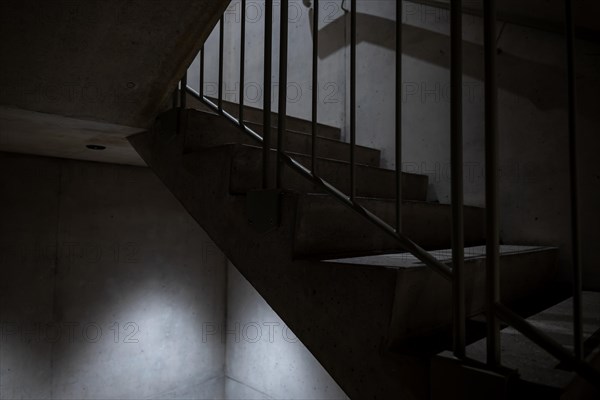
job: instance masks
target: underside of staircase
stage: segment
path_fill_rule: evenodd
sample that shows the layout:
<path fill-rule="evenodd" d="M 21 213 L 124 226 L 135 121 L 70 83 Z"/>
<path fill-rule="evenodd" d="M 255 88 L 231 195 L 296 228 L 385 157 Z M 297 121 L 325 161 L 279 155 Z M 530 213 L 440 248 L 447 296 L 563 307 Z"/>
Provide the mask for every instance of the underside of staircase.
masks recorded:
<path fill-rule="evenodd" d="M 431 356 L 449 347 L 449 329 L 451 322 L 451 284 L 441 276 L 401 249 L 394 239 L 287 166 L 283 170 L 283 191 L 261 191 L 262 152 L 259 143 L 223 117 L 189 101 L 198 109 L 174 109 L 159 116 L 152 130 L 129 137 L 135 149 L 238 269 L 260 293 L 351 398 L 408 399 L 427 399 L 430 394 L 429 381 Z M 501 245 L 502 301 L 528 316 L 564 299 L 555 281 L 558 264 L 557 249 L 540 246 Z M 451 210 L 449 205 L 427 201 L 428 176 L 404 173 L 402 177 L 403 191 L 403 230 L 406 235 L 446 264 L 451 265 Z M 377 149 L 357 147 L 357 194 L 361 204 L 389 223 L 394 221 L 395 172 L 380 167 L 380 154 Z M 484 306 L 485 252 L 485 230 L 484 209 L 465 206 L 465 258 L 467 314 L 476 319 Z M 341 130 L 320 125 L 317 168 L 319 175 L 345 192 L 349 186 L 349 146 L 340 139 Z M 310 167 L 310 122 L 290 118 L 284 146 L 287 152 L 303 165 Z M 247 109 L 246 126 L 262 133 L 260 109 Z M 266 214 L 275 217 L 276 226 L 268 230 L 260 227 Z M 483 337 L 475 333 L 469 339 L 473 342 Z M 279 198 L 279 209 L 269 203 Z"/>

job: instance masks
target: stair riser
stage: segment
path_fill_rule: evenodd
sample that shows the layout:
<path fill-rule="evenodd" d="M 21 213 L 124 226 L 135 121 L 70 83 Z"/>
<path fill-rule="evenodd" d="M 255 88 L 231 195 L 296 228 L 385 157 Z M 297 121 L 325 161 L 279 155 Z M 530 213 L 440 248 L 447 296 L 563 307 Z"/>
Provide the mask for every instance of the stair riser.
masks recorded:
<path fill-rule="evenodd" d="M 350 255 L 376 253 L 399 249 L 396 241 L 352 210 L 346 207 L 340 207 L 336 200 L 328 196 L 303 196 L 299 206 L 295 240 L 295 257 L 313 257 L 319 255 Z M 409 238 L 425 249 L 451 248 L 451 209 L 448 205 L 408 202 L 402 206 L 402 231 Z M 475 245 L 485 243 L 485 217 L 483 208 L 465 207 L 465 245 Z M 359 200 L 359 203 L 393 226 L 395 222 L 395 201 Z"/>
<path fill-rule="evenodd" d="M 199 112 L 189 111 L 187 115 L 185 152 L 192 152 L 206 147 L 230 143 L 239 143 L 260 146 L 260 142 L 253 139 L 248 135 L 240 130 L 235 128 L 218 116 Z M 348 144 L 342 142 L 324 138 L 317 138 L 317 157 L 346 161 L 350 159 L 350 148 Z M 310 135 L 288 131 L 285 136 L 284 149 L 290 152 L 308 155 L 312 153 L 312 139 Z M 380 151 L 360 146 L 355 148 L 356 163 L 374 166 L 380 166 Z M 276 130 L 272 130 L 272 148 L 277 147 L 277 137 Z"/>
<path fill-rule="evenodd" d="M 430 333 L 436 329 L 450 327 L 452 319 L 452 300 L 451 285 L 436 272 L 428 268 L 404 268 L 398 270 L 397 285 L 392 324 L 391 341 L 392 347 L 399 346 L 408 339 Z M 558 253 L 556 249 L 546 249 L 539 251 L 500 255 L 500 275 L 501 299 L 504 304 L 511 304 L 523 299 L 552 282 L 557 272 Z M 484 311 L 485 299 L 485 258 L 467 259 L 465 260 L 466 304 L 467 316 L 473 316 Z"/>
<path fill-rule="evenodd" d="M 263 114 L 262 110 L 251 107 L 246 107 L 244 110 L 244 118 L 247 124 L 250 124 L 257 128 L 262 134 Z M 312 133 L 312 124 L 310 121 L 288 116 L 286 119 L 286 123 L 287 129 L 308 134 Z M 323 124 L 318 124 L 318 135 L 327 138 L 339 140 L 341 137 L 341 129 Z M 224 102 L 223 108 L 231 114 L 237 117 L 239 114 L 239 109 L 237 104 L 235 104 Z M 271 122 L 271 127 L 276 127 L 278 122 L 278 113 L 272 113 Z"/>
<path fill-rule="evenodd" d="M 242 194 L 252 190 L 260 189 L 262 184 L 261 178 L 262 162 L 260 149 L 246 147 L 232 162 L 232 170 L 230 186 L 231 194 Z M 395 172 L 362 166 L 357 166 L 356 172 L 357 183 L 357 192 L 358 196 L 385 198 L 395 198 Z M 317 169 L 319 176 L 331 183 L 347 194 L 350 188 L 350 171 L 349 164 L 322 160 L 318 160 Z M 403 174 L 403 199 L 424 201 L 426 199 L 428 180 L 426 176 L 413 174 Z M 322 192 L 321 188 L 317 187 L 290 167 L 284 164 L 283 177 L 283 188 L 302 192 Z M 311 161 L 309 157 L 295 156 L 294 158 L 309 169 Z M 272 160 L 276 160 L 276 152 L 272 152 Z M 270 178 L 274 179 L 274 165 Z"/>

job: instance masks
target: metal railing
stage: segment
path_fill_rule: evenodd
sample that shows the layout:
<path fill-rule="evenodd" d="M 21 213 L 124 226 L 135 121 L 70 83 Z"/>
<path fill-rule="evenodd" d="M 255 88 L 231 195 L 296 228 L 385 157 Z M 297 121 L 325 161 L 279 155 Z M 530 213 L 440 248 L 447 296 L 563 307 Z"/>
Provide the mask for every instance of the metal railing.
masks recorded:
<path fill-rule="evenodd" d="M 395 209 L 395 226 L 388 224 L 356 201 L 356 89 L 357 9 L 356 0 L 350 2 L 350 189 L 347 195 L 319 175 L 317 169 L 318 102 L 319 0 L 312 0 L 313 14 L 313 27 L 311 125 L 311 169 L 307 168 L 285 152 L 283 139 L 286 132 L 288 49 L 288 0 L 280 0 L 280 16 L 279 89 L 277 135 L 277 159 L 275 165 L 275 188 L 282 188 L 282 170 L 285 163 L 394 239 L 400 247 L 439 273 L 452 283 L 453 337 L 454 355 L 459 358 L 466 358 L 466 322 L 464 252 L 463 187 L 462 90 L 462 0 L 450 1 L 451 23 L 451 157 L 452 269 L 415 243 L 402 233 L 401 109 L 402 83 L 402 23 L 396 23 L 395 147 L 396 151 L 395 180 L 396 184 Z M 499 242 L 497 90 L 496 67 L 496 0 L 484 0 L 485 126 L 486 280 L 487 364 L 491 369 L 499 369 L 501 365 L 500 336 L 500 320 L 511 326 L 595 385 L 600 386 L 600 373 L 583 360 L 581 298 L 581 263 L 579 255 L 577 180 L 575 87 L 574 74 L 574 28 L 570 0 L 565 0 L 570 169 L 573 260 L 574 352 L 568 350 L 501 303 L 499 281 Z M 262 189 L 271 189 L 273 185 L 268 176 L 272 168 L 271 156 L 271 100 L 272 70 L 273 0 L 265 0 L 264 53 L 263 136 L 247 126 L 244 121 L 244 93 L 246 33 L 245 20 L 246 0 L 241 0 L 239 118 L 223 109 L 224 31 L 224 16 L 219 23 L 219 46 L 218 97 L 216 103 L 204 95 L 204 47 L 200 53 L 199 93 L 187 85 L 186 77 L 182 78 L 181 86 L 246 133 L 262 146 Z M 396 21 L 402 21 L 402 7 L 397 3 Z M 185 107 L 186 90 L 181 90 L 180 106 Z"/>

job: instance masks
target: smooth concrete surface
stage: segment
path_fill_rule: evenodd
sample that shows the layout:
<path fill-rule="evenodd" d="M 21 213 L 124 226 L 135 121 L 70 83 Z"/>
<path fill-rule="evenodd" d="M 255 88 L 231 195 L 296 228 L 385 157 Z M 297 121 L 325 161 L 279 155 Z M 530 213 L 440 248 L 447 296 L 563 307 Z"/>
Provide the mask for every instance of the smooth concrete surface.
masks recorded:
<path fill-rule="evenodd" d="M 243 383 L 231 378 L 227 377 L 225 379 L 225 391 L 227 398 L 233 400 L 256 400 L 271 399 L 271 397 L 266 394 L 259 391 Z"/>
<path fill-rule="evenodd" d="M 346 395 L 315 358 L 260 295 L 231 263 L 228 268 L 228 306 L 227 323 L 229 331 L 227 335 L 226 376 L 243 383 L 257 392 L 270 395 L 273 399 L 348 399 Z M 246 387 L 233 384 L 227 387 L 228 398 L 246 398 L 233 394 Z"/>
<path fill-rule="evenodd" d="M 501 237 L 505 243 L 544 244 L 560 247 L 561 252 L 561 267 L 564 278 L 568 281 L 570 262 L 569 194 L 566 110 L 565 49 L 564 36 L 501 21 L 498 26 L 498 76 L 499 94 Z M 445 204 L 450 202 L 450 160 L 449 19 L 447 10 L 404 2 L 411 12 L 406 14 L 403 29 L 403 84 L 405 98 L 403 104 L 403 170 L 427 174 L 438 199 Z M 373 90 L 373 83 L 381 85 L 379 76 L 393 76 L 392 54 L 389 17 L 395 9 L 394 2 L 358 2 L 364 15 L 362 27 L 369 26 L 377 33 L 371 33 L 372 40 L 360 44 L 358 50 L 359 70 L 358 87 L 360 110 L 358 116 L 359 143 L 366 143 L 381 149 L 384 165 L 393 166 L 393 136 L 384 134 L 393 128 L 393 80 L 379 90 Z M 600 50 L 599 43 L 577 40 L 578 142 L 582 254 L 586 287 L 599 288 L 598 255 L 593 245 L 599 234 L 598 214 L 594 205 L 600 201 L 599 168 L 594 159 L 600 142 L 596 133 L 600 121 L 593 108 L 600 85 L 597 57 L 591 57 Z M 463 24 L 464 54 L 463 98 L 465 193 L 465 204 L 484 206 L 484 173 L 483 78 L 482 19 L 472 15 L 465 15 Z"/>
<path fill-rule="evenodd" d="M 0 342 L 0 399 L 15 399 L 21 398 L 42 399 L 50 398 L 52 391 L 52 361 L 53 345 L 48 341 L 30 340 L 28 335 L 20 335 L 18 327 L 27 327 L 34 332 L 31 336 L 35 337 L 35 328 L 31 322 L 48 322 L 53 320 L 54 309 L 53 305 L 54 289 L 52 283 L 56 271 L 58 210 L 59 206 L 58 185 L 60 173 L 57 163 L 53 159 L 16 156 L 0 153 L 2 159 L 0 172 L 1 202 L 0 214 L 2 221 L 0 228 L 1 235 L 0 302 L 0 320 L 2 327 Z"/>
<path fill-rule="evenodd" d="M 146 127 L 151 125 L 157 113 L 163 110 L 172 91 L 229 2 L 225 0 L 177 1 L 149 1 L 139 0 L 124 2 L 111 0 L 78 2 L 68 1 L 49 2 L 29 1 L 4 1 L 0 3 L 0 34 L 4 39 L 0 45 L 4 61 L 0 67 L 0 104 L 47 113 L 137 127 Z"/>
<path fill-rule="evenodd" d="M 264 114 L 261 108 L 244 105 L 244 116 L 245 124 L 257 132 L 262 133 L 262 127 Z M 312 133 L 312 120 L 304 119 L 287 115 L 286 118 L 286 127 L 288 130 L 310 134 Z M 333 126 L 317 123 L 317 135 L 323 137 L 334 139 L 341 139 L 341 129 Z M 223 109 L 233 116 L 238 117 L 239 111 L 239 103 L 223 100 Z M 271 119 L 272 127 L 278 127 L 278 112 L 271 112 Z M 209 96 L 209 98 L 213 103 L 217 104 L 218 100 Z M 189 103 L 190 94 L 188 97 L 188 103 L 192 109 L 193 105 Z"/>
<path fill-rule="evenodd" d="M 394 171 L 356 163 L 356 192 L 358 196 L 377 198 L 394 198 L 396 194 L 396 177 Z M 232 164 L 232 169 L 236 172 L 232 177 L 230 189 L 234 193 L 244 193 L 261 187 L 260 174 L 262 166 L 257 158 L 262 150 L 254 146 L 239 146 L 239 150 Z M 345 193 L 350 193 L 350 164 L 343 161 L 317 158 L 317 175 L 332 184 L 338 189 Z M 427 196 L 427 177 L 423 175 L 402 173 L 402 195 L 404 199 L 409 200 L 425 201 Z M 283 168 L 284 183 L 287 189 L 302 192 L 318 193 L 325 191 L 318 185 L 314 184 L 286 164 Z M 295 160 L 307 168 L 311 167 L 312 160 L 309 155 L 295 154 L 290 154 Z M 274 179 L 275 173 L 275 165 L 269 173 Z M 276 158 L 276 151 L 273 149 L 271 157 Z M 189 155 L 189 159 L 201 155 Z"/>
<path fill-rule="evenodd" d="M 294 245 L 294 254 L 299 257 L 306 256 L 313 257 L 339 255 L 355 255 L 386 251 L 402 251 L 397 240 L 349 208 L 340 206 L 340 202 L 329 195 L 305 194 L 300 197 L 298 207 L 298 216 L 295 228 Z M 448 205 L 418 201 L 403 201 L 401 210 L 402 222 L 402 233 L 421 247 L 429 250 L 447 248 L 451 247 L 451 210 Z M 464 239 L 467 246 L 471 246 L 485 243 L 485 209 L 474 207 L 464 207 L 465 229 Z M 356 198 L 357 203 L 369 210 L 385 222 L 393 226 L 397 213 L 395 200 L 388 199 Z"/>
<path fill-rule="evenodd" d="M 49 114 L 0 106 L 0 151 L 92 161 L 142 166 L 146 165 L 125 138 L 129 135 L 143 131 L 138 128 L 80 119 L 70 118 L 54 114 Z M 88 145 L 102 146 L 106 148 L 100 151 L 87 148 Z"/>
<path fill-rule="evenodd" d="M 171 110 L 158 118 L 164 134 L 168 133 L 167 127 L 179 118 L 179 125 L 188 132 L 185 138 L 185 157 L 191 166 L 195 159 L 216 146 L 238 143 L 236 156 L 232 162 L 232 168 L 236 173 L 232 175 L 230 186 L 232 193 L 243 193 L 261 187 L 261 178 L 260 143 L 227 121 L 213 114 L 191 110 L 180 113 Z M 395 171 L 379 168 L 379 152 L 364 148 L 357 149 L 356 166 L 357 193 L 362 196 L 389 198 L 396 197 L 396 180 Z M 344 192 L 348 192 L 350 184 L 350 163 L 342 161 L 348 157 L 348 148 L 343 143 L 327 138 L 327 154 L 318 153 L 321 157 L 317 157 L 317 172 L 319 176 L 331 183 Z M 402 173 L 403 198 L 410 200 L 425 200 L 427 196 L 427 177 L 423 175 Z M 297 172 L 285 165 L 284 182 L 286 188 L 303 192 L 314 191 L 323 191 Z M 307 168 L 311 168 L 309 143 L 305 142 L 302 146 L 285 146 L 286 151 Z M 275 164 L 273 162 L 271 174 L 274 179 Z M 275 159 L 276 153 L 273 148 L 271 157 Z M 306 134 L 297 133 L 301 136 Z"/>
<path fill-rule="evenodd" d="M 222 377 L 225 351 L 224 343 L 206 345 L 200 334 L 204 321 L 222 319 L 225 312 L 225 257 L 148 169 L 0 153 L 2 192 L 1 204 L 2 226 L 1 308 L 0 397 L 4 399 L 111 399 L 174 398 L 164 393 L 177 393 L 177 398 L 212 398 L 222 396 L 223 385 L 214 385 L 214 378 Z"/>
<path fill-rule="evenodd" d="M 311 120 L 312 77 L 310 60 L 312 56 L 312 21 L 311 12 L 303 0 L 291 0 L 289 14 L 290 25 L 289 32 L 288 83 L 288 100 L 287 111 L 289 115 L 307 120 Z M 279 3 L 275 3 L 273 11 L 273 39 L 272 84 L 271 88 L 264 88 L 263 68 L 265 11 L 263 2 L 247 2 L 246 13 L 246 45 L 244 99 L 245 104 L 262 109 L 265 90 L 272 91 L 272 110 L 276 111 L 278 107 L 278 98 L 279 74 L 278 67 L 280 8 Z M 344 47 L 348 37 L 345 29 L 337 29 L 321 36 L 321 47 L 318 64 L 319 88 L 318 87 L 319 122 L 336 127 L 343 127 L 346 110 L 346 68 L 345 61 L 349 54 Z M 224 93 L 225 100 L 238 102 L 240 95 L 239 66 L 241 4 L 239 0 L 233 0 L 225 13 Z M 204 94 L 214 98 L 218 93 L 218 52 L 219 30 L 215 29 L 205 43 L 205 79 Z M 343 16 L 342 3 L 336 0 L 320 1 L 323 8 L 319 24 L 321 30 Z M 197 90 L 199 82 L 199 59 L 197 56 L 188 71 L 188 84 Z"/>
<path fill-rule="evenodd" d="M 186 125 L 185 129 L 191 133 L 198 133 L 194 135 L 189 135 L 186 145 L 186 152 L 192 151 L 196 148 L 225 143 L 242 143 L 260 145 L 257 141 L 227 121 L 216 115 L 194 110 L 188 110 L 183 117 L 181 123 Z M 323 137 L 317 137 L 317 157 L 348 161 L 350 156 L 350 148 L 349 144 L 339 140 Z M 312 140 L 310 135 L 305 133 L 288 131 L 284 137 L 283 149 L 290 152 L 305 154 L 312 154 L 311 144 Z M 380 150 L 361 146 L 356 146 L 355 151 L 356 163 L 380 167 Z M 277 144 L 275 128 L 271 131 L 272 139 L 272 148 L 276 148 Z"/>
<path fill-rule="evenodd" d="M 260 317 L 266 323 L 277 321 L 283 329 L 283 322 L 226 260 L 223 254 L 149 169 L 6 153 L 0 153 L 1 197 L 0 262 L 0 399 L 236 399 L 283 398 L 288 387 L 293 389 L 293 398 L 324 398 L 324 394 L 335 392 L 336 384 L 288 328 L 287 336 L 295 341 L 282 352 L 280 343 L 243 347 L 252 331 L 248 328 L 238 334 L 239 341 L 211 333 L 214 327 L 227 328 L 226 314 L 233 320 L 251 322 Z M 228 361 L 240 363 L 227 366 L 227 346 L 234 347 L 238 355 Z M 244 383 L 226 375 L 228 370 L 243 373 Z M 271 382 L 257 391 L 245 383 Z M 246 307 L 251 301 L 256 306 L 250 310 Z"/>

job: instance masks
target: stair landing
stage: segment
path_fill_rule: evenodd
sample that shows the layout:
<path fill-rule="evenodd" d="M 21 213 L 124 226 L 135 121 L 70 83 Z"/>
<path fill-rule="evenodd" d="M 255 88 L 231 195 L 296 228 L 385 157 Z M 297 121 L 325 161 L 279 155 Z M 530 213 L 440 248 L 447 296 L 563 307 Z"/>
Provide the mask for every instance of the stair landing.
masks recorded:
<path fill-rule="evenodd" d="M 565 369 L 561 366 L 558 360 L 526 338 L 512 327 L 507 327 L 501 330 L 501 358 L 504 366 L 517 370 L 524 381 L 561 390 L 567 387 L 575 377 L 575 373 Z M 573 350 L 573 329 L 572 322 L 573 304 L 572 297 L 527 319 L 527 321 L 563 346 L 571 351 Z M 588 358 L 592 359 L 600 355 L 600 349 L 597 342 L 600 326 L 600 293 L 590 292 L 583 292 L 582 300 L 584 349 Z M 467 357 L 485 363 L 486 349 L 486 339 L 481 339 L 467 347 Z"/>

